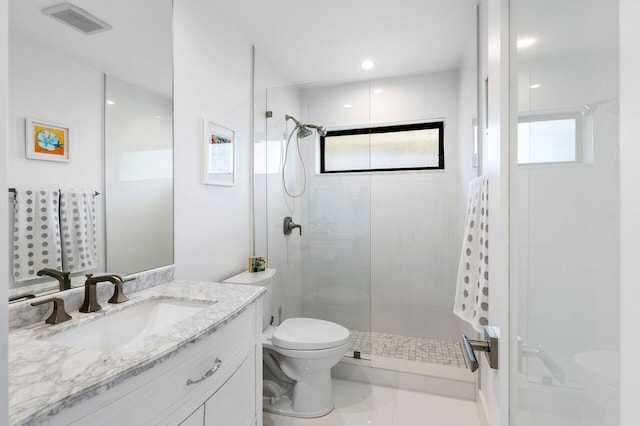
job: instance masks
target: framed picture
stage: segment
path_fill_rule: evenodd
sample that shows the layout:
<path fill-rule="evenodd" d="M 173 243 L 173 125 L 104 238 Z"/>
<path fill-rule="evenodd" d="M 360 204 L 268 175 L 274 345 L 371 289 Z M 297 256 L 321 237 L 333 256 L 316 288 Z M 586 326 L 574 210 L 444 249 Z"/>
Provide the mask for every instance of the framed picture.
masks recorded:
<path fill-rule="evenodd" d="M 235 131 L 204 119 L 203 161 L 203 183 L 210 185 L 233 186 L 234 182 L 235 156 Z"/>
<path fill-rule="evenodd" d="M 68 126 L 36 119 L 26 118 L 25 140 L 26 154 L 26 158 L 31 159 L 64 162 L 69 162 L 70 158 L 69 153 L 69 138 L 70 130 Z"/>

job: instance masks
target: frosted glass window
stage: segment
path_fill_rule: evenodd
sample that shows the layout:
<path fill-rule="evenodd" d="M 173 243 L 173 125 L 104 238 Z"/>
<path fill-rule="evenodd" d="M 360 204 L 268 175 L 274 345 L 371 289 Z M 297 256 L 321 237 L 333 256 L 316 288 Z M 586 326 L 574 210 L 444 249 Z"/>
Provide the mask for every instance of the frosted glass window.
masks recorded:
<path fill-rule="evenodd" d="M 573 162 L 579 161 L 579 148 L 580 121 L 578 117 L 555 118 L 529 117 L 522 118 L 518 124 L 518 164 Z"/>
<path fill-rule="evenodd" d="M 443 121 L 417 124 L 353 129 L 334 131 L 329 131 L 325 137 L 321 138 L 321 173 L 411 170 L 444 169 L 444 152 Z"/>
<path fill-rule="evenodd" d="M 370 134 L 361 134 L 359 135 L 329 136 L 325 137 L 324 150 L 324 168 L 323 172 L 357 170 L 363 170 L 370 169 Z"/>

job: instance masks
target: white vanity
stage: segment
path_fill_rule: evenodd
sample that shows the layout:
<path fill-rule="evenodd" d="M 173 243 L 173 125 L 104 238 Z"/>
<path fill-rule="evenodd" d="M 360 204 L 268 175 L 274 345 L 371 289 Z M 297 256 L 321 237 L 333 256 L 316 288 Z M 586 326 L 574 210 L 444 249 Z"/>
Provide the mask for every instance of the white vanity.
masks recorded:
<path fill-rule="evenodd" d="M 130 301 L 117 305 L 103 304 L 103 310 L 92 314 L 70 313 L 74 319 L 58 325 L 39 323 L 16 329 L 10 332 L 10 408 L 11 424 L 84 425 L 88 424 L 121 425 L 204 425 L 238 426 L 262 424 L 261 376 L 262 372 L 261 316 L 259 299 L 264 290 L 258 287 L 183 281 L 164 284 L 129 295 Z M 137 311 L 146 321 L 138 324 Z"/>

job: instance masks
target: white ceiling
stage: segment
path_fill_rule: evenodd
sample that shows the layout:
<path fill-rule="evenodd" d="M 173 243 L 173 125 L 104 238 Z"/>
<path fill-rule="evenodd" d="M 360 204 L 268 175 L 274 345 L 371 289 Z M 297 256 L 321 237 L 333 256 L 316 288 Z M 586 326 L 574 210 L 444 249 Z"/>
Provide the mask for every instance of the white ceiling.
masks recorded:
<path fill-rule="evenodd" d="M 240 33 L 256 46 L 257 51 L 264 56 L 294 84 L 303 84 L 365 79 L 370 75 L 375 78 L 422 73 L 459 67 L 463 52 L 475 30 L 475 6 L 478 0 L 254 0 L 211 0 L 221 12 L 221 16 L 212 17 L 212 23 L 219 19 L 229 20 Z M 172 43 L 171 20 L 172 0 L 75 0 L 71 1 L 114 27 L 111 31 L 86 36 L 44 15 L 41 10 L 64 0 L 9 0 L 10 35 L 55 51 L 114 76 L 168 96 L 172 93 Z M 555 0 L 518 2 L 518 37 L 530 35 L 538 38 L 540 43 L 525 53 L 535 56 L 567 55 L 596 50 L 615 51 L 615 25 L 604 25 L 616 13 L 599 2 L 588 0 L 567 0 L 559 3 Z M 359 64 L 365 59 L 372 59 L 377 65 L 371 72 L 362 71 Z"/>
<path fill-rule="evenodd" d="M 373 78 L 412 74 L 456 68 L 460 65 L 463 53 L 475 30 L 476 0 L 270 0 L 214 0 L 219 9 L 261 53 L 294 84 L 362 79 L 370 75 L 359 67 L 364 58 L 373 60 L 377 66 L 370 73 Z"/>
<path fill-rule="evenodd" d="M 71 2 L 111 25 L 112 30 L 87 36 L 43 14 L 41 9 L 64 2 L 64 0 L 9 0 L 10 35 L 15 37 L 52 50 L 116 77 L 144 88 L 170 97 L 172 93 L 172 0 L 72 0 Z"/>
<path fill-rule="evenodd" d="M 278 69 L 294 84 L 355 80 L 413 74 L 456 68 L 460 65 L 462 55 L 475 29 L 475 0 L 271 0 L 212 0 L 221 12 L 222 17 L 212 17 L 212 22 L 226 18 Z M 87 36 L 43 14 L 41 10 L 64 0 L 10 0 L 10 31 L 13 36 L 50 49 L 107 73 L 145 88 L 170 96 L 172 83 L 171 16 L 172 0 L 72 0 L 73 3 L 113 26 L 112 30 Z M 377 63 L 371 72 L 364 72 L 359 65 L 366 58 Z"/>

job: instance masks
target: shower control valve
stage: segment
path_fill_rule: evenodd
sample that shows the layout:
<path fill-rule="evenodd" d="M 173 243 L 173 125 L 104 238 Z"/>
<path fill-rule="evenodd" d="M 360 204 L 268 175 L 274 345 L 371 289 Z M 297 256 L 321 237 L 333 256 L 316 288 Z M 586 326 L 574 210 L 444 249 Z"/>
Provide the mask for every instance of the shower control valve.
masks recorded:
<path fill-rule="evenodd" d="M 290 235 L 294 229 L 298 228 L 300 237 L 302 234 L 302 229 L 301 225 L 294 223 L 291 216 L 286 216 L 288 217 L 284 217 L 283 224 L 283 231 L 284 235 Z"/>

